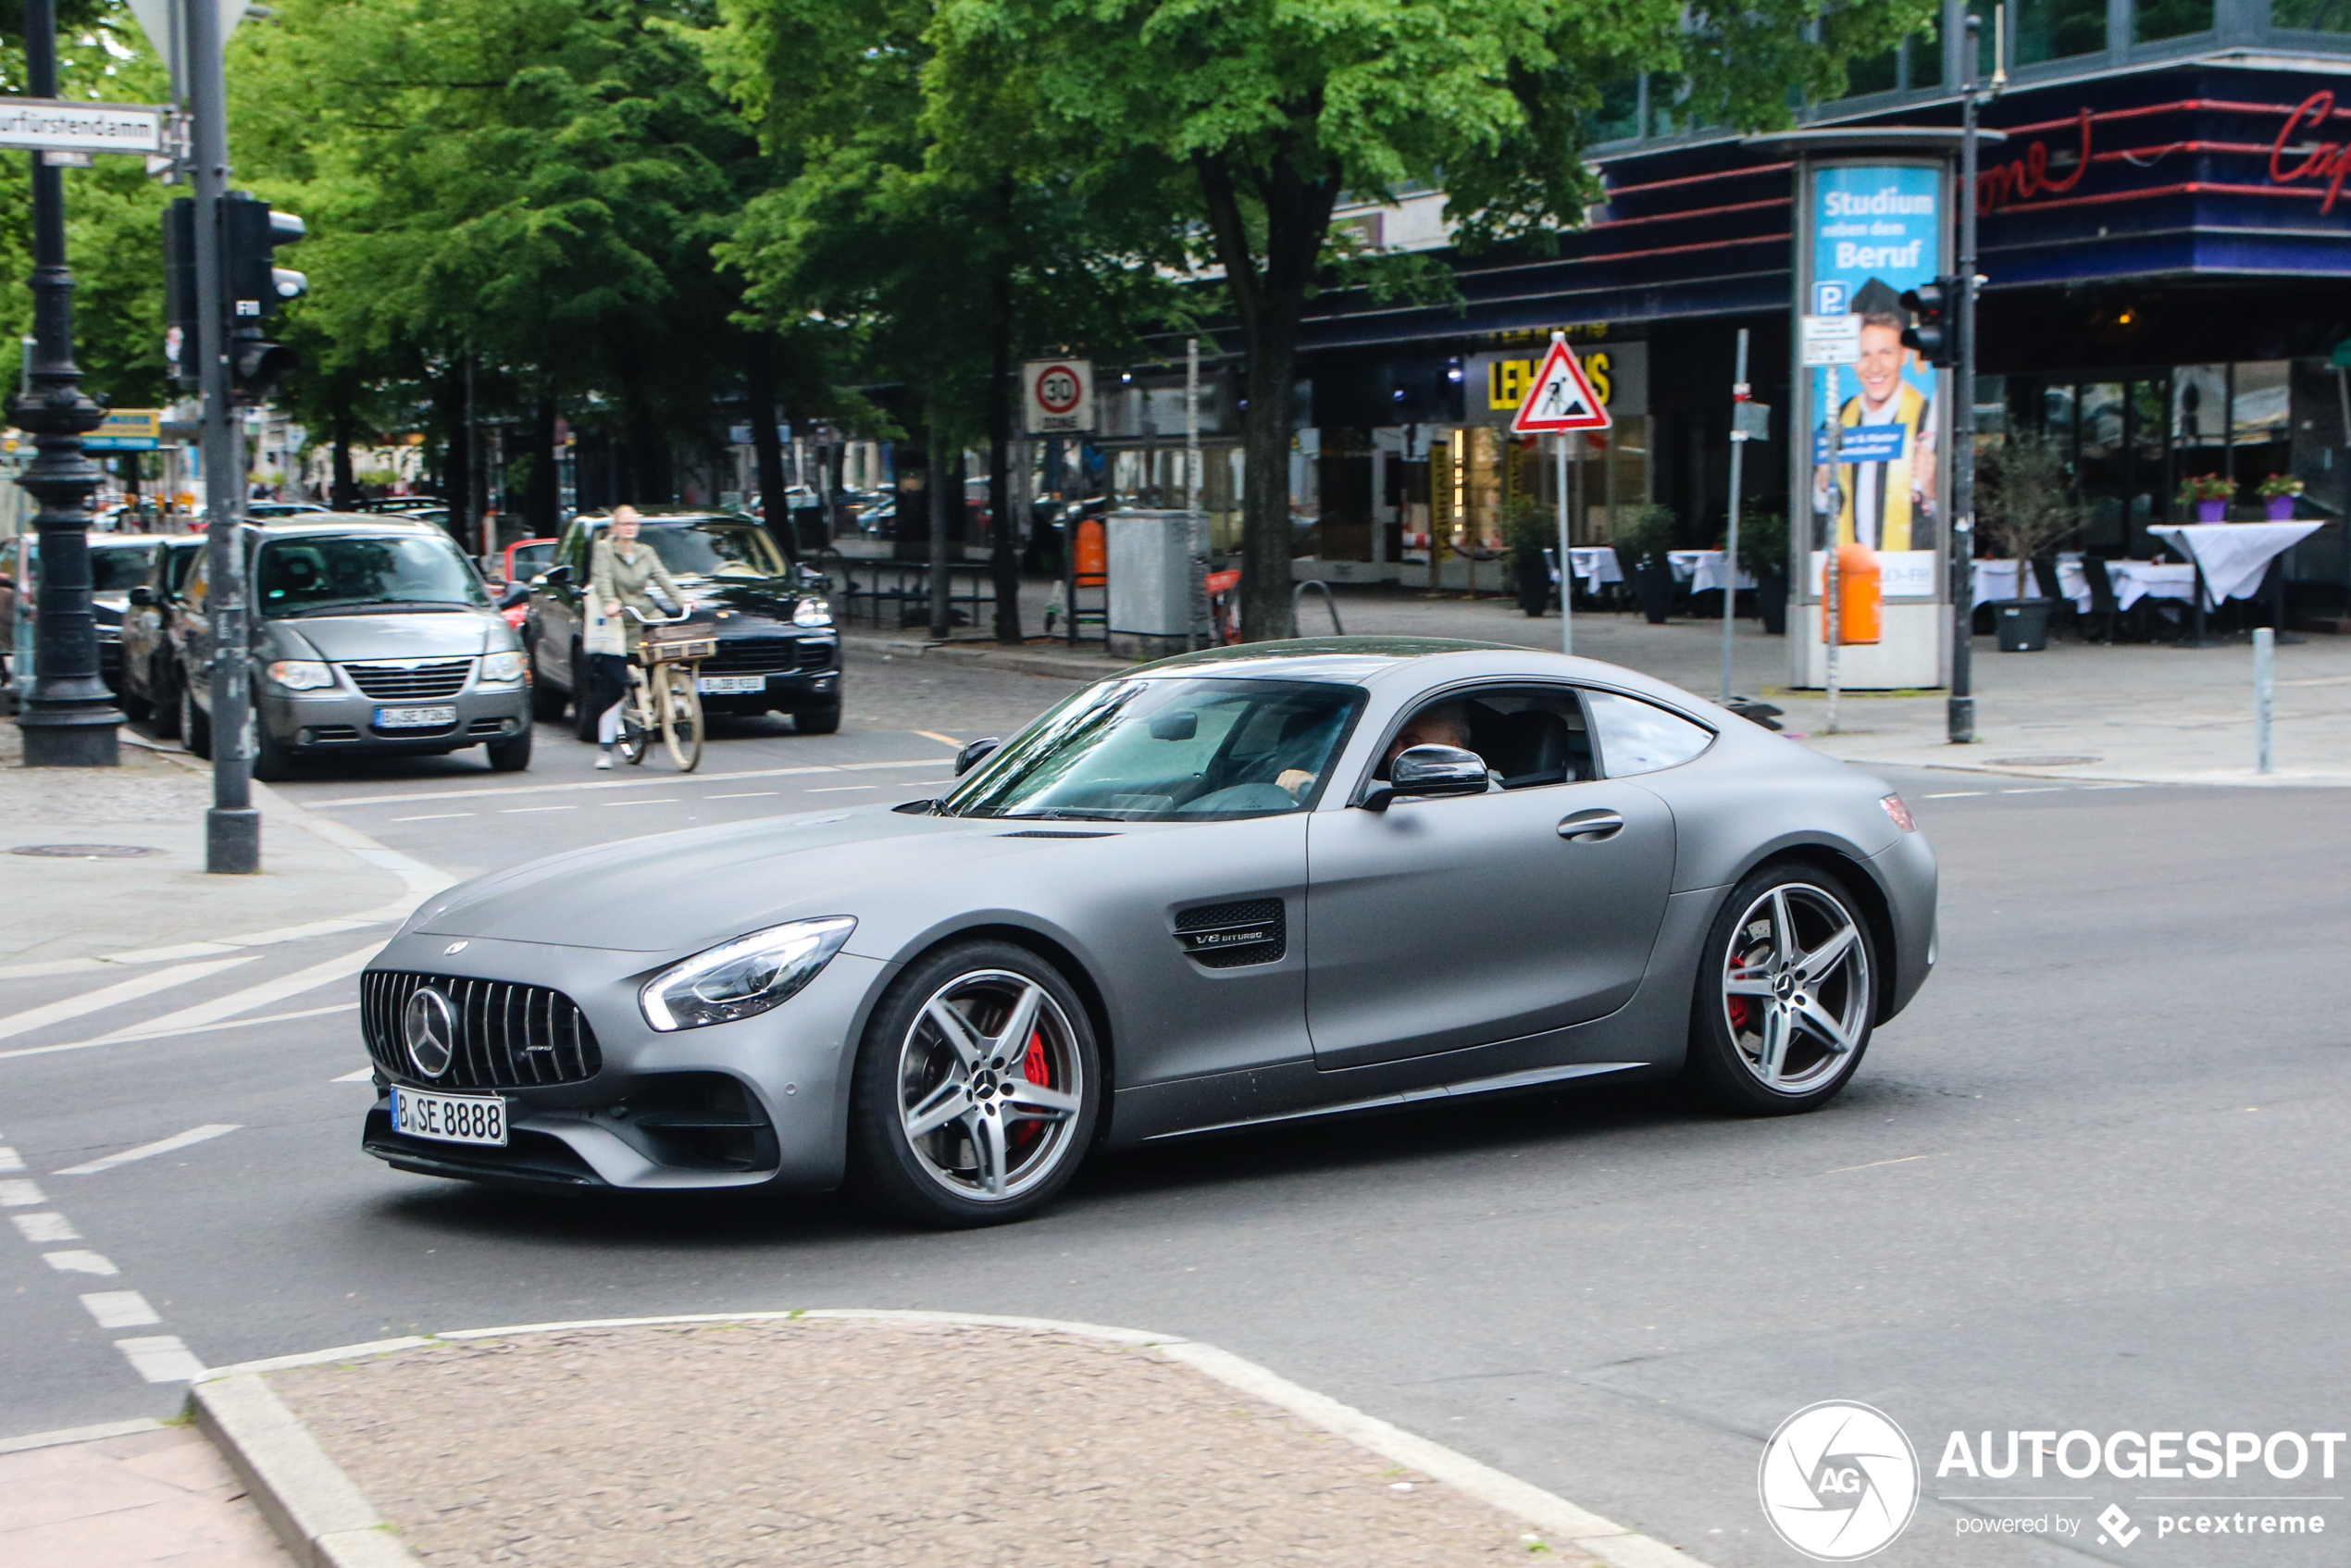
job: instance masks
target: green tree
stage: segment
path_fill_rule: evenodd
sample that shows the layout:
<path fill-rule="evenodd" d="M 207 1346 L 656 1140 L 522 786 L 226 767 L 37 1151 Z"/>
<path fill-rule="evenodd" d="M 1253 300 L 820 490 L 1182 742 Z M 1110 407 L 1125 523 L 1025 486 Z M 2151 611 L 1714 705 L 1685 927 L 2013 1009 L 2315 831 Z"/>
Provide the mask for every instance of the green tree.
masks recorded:
<path fill-rule="evenodd" d="M 1302 311 L 1339 253 L 1329 220 L 1341 193 L 1383 200 L 1415 180 L 1443 189 L 1462 251 L 1506 243 L 1537 246 L 1574 225 L 1598 192 L 1582 158 L 1586 121 L 1604 85 L 1637 70 L 1676 74 L 1686 88 L 1681 112 L 1702 122 L 1760 128 L 1786 122 L 1790 93 L 1827 98 L 1841 92 L 1846 61 L 1887 48 L 1929 14 L 1930 0 L 1862 0 L 1833 9 L 1813 0 L 941 0 L 942 70 L 961 75 L 955 56 L 1029 61 L 1046 138 L 1060 147 L 1088 146 L 1091 187 L 1166 194 L 1169 225 L 1193 241 L 1198 264 L 1221 267 L 1246 366 L 1243 624 L 1250 639 L 1286 635 L 1289 613 L 1288 410 Z"/>

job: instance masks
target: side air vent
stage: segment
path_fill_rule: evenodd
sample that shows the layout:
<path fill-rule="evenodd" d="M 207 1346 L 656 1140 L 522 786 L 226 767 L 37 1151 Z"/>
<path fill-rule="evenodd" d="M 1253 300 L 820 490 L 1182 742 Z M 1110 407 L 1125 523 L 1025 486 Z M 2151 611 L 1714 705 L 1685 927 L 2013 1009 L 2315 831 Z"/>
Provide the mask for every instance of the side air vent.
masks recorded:
<path fill-rule="evenodd" d="M 1189 909 L 1176 915 L 1176 940 L 1187 955 L 1206 967 L 1219 968 L 1275 963 L 1283 958 L 1287 951 L 1285 906 L 1282 900 L 1271 898 Z"/>

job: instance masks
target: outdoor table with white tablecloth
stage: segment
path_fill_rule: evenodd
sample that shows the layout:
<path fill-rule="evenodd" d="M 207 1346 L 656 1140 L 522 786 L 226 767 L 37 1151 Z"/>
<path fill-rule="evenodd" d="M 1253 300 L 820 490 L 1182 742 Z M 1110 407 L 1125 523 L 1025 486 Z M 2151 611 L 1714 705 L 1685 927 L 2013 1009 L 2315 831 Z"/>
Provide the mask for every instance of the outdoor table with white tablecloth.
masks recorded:
<path fill-rule="evenodd" d="M 2221 599 L 2249 599 L 2259 591 L 2271 560 L 2323 526 L 2320 520 L 2258 523 L 2168 525 L 2149 527 L 2148 533 L 2170 541 L 2203 570 L 2208 607 L 2217 607 Z"/>
<path fill-rule="evenodd" d="M 2144 597 L 2192 601 L 2196 570 L 2193 565 L 2110 560 L 2106 563 L 2119 609 L 2127 610 Z M 1979 605 L 1993 600 L 2017 597 L 2018 566 L 2014 560 L 1978 559 L 1972 562 L 1972 604 Z M 2093 608 L 2093 596 L 2078 554 L 2066 554 L 2058 560 L 2059 589 L 2077 610 L 2086 613 Z"/>
<path fill-rule="evenodd" d="M 1693 593 L 1722 590 L 1726 586 L 1727 573 L 1724 552 L 1721 550 L 1673 550 L 1668 552 L 1669 564 L 1676 582 L 1686 583 Z M 1751 574 L 1742 571 L 1737 574 L 1736 586 L 1742 590 L 1755 589 L 1757 582 Z"/>
<path fill-rule="evenodd" d="M 1583 582 L 1586 592 L 1595 592 L 1602 586 L 1622 583 L 1624 579 L 1615 550 L 1608 546 L 1574 546 L 1570 551 L 1574 574 Z M 1551 582 L 1557 584 L 1560 579 L 1556 549 L 1546 546 L 1544 554 Z"/>

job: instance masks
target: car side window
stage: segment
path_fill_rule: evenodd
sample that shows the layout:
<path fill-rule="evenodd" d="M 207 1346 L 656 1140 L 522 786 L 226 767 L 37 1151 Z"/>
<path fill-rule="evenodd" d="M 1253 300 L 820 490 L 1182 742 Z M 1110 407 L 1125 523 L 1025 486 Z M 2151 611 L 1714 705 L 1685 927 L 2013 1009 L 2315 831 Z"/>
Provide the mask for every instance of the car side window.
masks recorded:
<path fill-rule="evenodd" d="M 1714 738 L 1712 731 L 1650 703 L 1615 693 L 1587 691 L 1583 694 L 1589 710 L 1600 762 L 1608 777 L 1619 778 L 1658 771 L 1682 765 L 1703 753 Z"/>
<path fill-rule="evenodd" d="M 181 592 L 181 598 L 192 609 L 202 610 L 205 604 L 208 551 L 201 549 L 192 553 L 194 558 Z"/>
<path fill-rule="evenodd" d="M 1501 789 L 1508 790 L 1585 780 L 1598 777 L 1585 711 L 1574 690 L 1548 686 L 1497 686 L 1445 695 L 1423 705 L 1391 735 L 1376 776 L 1384 778 L 1399 741 L 1461 745 L 1481 756 Z"/>

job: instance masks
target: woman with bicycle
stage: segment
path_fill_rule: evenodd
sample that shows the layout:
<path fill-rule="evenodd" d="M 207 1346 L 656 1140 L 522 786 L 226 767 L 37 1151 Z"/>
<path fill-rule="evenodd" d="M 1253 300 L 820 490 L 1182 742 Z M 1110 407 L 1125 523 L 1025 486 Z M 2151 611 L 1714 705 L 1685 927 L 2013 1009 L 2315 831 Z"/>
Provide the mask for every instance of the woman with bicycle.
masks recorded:
<path fill-rule="evenodd" d="M 637 652 L 644 635 L 641 616 L 659 620 L 669 616 L 652 595 L 655 588 L 678 610 L 686 608 L 687 598 L 650 544 L 640 541 L 641 516 L 632 505 L 615 506 L 608 527 L 593 544 L 590 576 L 593 603 L 587 651 L 593 666 L 592 702 L 598 714 L 599 769 L 610 769 L 628 686 L 628 660 Z"/>

